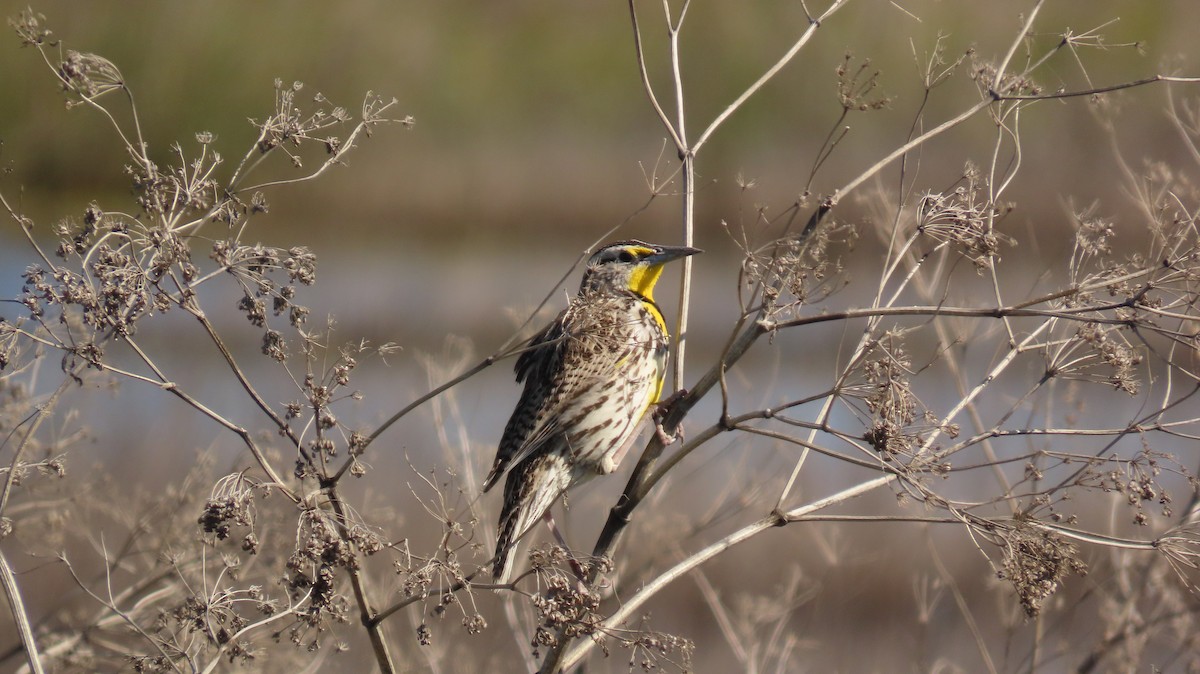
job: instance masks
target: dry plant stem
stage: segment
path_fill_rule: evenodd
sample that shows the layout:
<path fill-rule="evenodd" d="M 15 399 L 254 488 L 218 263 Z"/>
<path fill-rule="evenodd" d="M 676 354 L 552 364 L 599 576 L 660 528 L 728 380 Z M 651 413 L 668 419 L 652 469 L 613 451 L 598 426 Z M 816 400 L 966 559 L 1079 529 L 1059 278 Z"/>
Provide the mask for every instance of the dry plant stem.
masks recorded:
<path fill-rule="evenodd" d="M 17 631 L 24 648 L 30 669 L 36 674 L 43 674 L 43 670 L 37 644 L 33 634 L 15 577 L 9 564 L 2 551 L 0 551 L 0 583 L 7 598 Z"/>
<path fill-rule="evenodd" d="M 1033 96 L 1003 95 L 993 92 L 990 98 L 982 100 L 966 110 L 925 133 L 914 138 L 877 162 L 828 197 L 828 207 L 815 211 L 808 225 L 810 229 L 818 222 L 848 193 L 859 187 L 867 180 L 902 156 L 936 136 L 956 126 L 997 102 L 1013 100 L 1038 100 L 1063 98 L 1068 96 L 1050 94 Z M 1071 92 L 1069 96 L 1083 96 L 1141 86 L 1157 82 L 1200 82 L 1200 78 L 1180 78 L 1157 75 L 1152 77 L 1131 82 L 1079 92 Z"/>
<path fill-rule="evenodd" d="M 1036 674 L 1041 658 L 1045 636 L 1045 622 L 1042 616 L 1040 615 L 1033 619 L 1034 623 L 1034 633 L 1031 646 L 1031 654 L 1028 656 L 1029 664 L 1028 674 Z"/>
<path fill-rule="evenodd" d="M 286 422 L 276 414 L 259 394 L 244 373 L 206 315 L 194 301 L 185 301 L 179 305 L 193 315 L 202 325 L 239 383 L 259 408 L 293 444 L 297 449 L 301 448 L 300 442 Z M 293 502 L 299 502 L 299 497 L 286 487 L 285 483 L 258 449 L 248 431 L 230 422 L 186 395 L 175 386 L 171 386 L 169 390 L 212 418 L 238 434 L 248 446 L 260 465 L 273 482 L 281 488 Z"/>
<path fill-rule="evenodd" d="M 1011 43 L 1005 56 L 997 67 L 994 82 L 992 87 L 994 91 L 999 91 L 999 85 L 1003 78 L 1009 64 L 1019 47 L 1030 32 L 1034 21 L 1041 8 L 1045 4 L 1045 0 L 1038 0 L 1034 7 L 1030 10 L 1026 18 L 1026 21 L 1016 39 Z"/>
<path fill-rule="evenodd" d="M 1035 342 L 1039 334 L 1052 328 L 1056 321 L 1050 320 L 1042 323 L 1028 333 L 1023 341 L 1018 345 L 1011 346 L 1007 354 L 1001 358 L 969 393 L 961 398 L 957 404 L 941 419 L 939 424 L 924 439 L 917 451 L 918 456 L 926 453 L 943 433 L 945 428 L 954 421 L 962 410 L 973 404 L 980 394 L 1006 370 L 1027 345 Z M 937 459 L 942 459 L 950 455 L 944 452 L 939 452 Z"/>
<path fill-rule="evenodd" d="M 112 604 L 119 604 L 133 596 L 141 596 L 135 606 L 149 604 L 161 597 L 169 596 L 173 591 L 169 586 L 144 594 L 149 588 L 175 573 L 175 568 L 165 566 L 162 570 L 141 579 L 137 583 L 126 588 L 112 598 Z M 79 643 L 89 638 L 84 634 L 76 631 L 64 636 L 42 650 L 42 655 L 49 660 L 53 660 L 77 647 Z M 122 622 L 121 616 L 113 612 L 106 606 L 98 611 L 87 623 L 101 630 L 111 625 Z M 0 659 L 0 663 L 4 662 L 11 654 L 6 652 Z M 46 619 L 40 622 L 45 623 Z"/>
<path fill-rule="evenodd" d="M 993 104 L 994 99 L 989 98 L 980 101 L 957 115 L 907 142 L 868 168 L 837 190 L 829 197 L 829 208 L 818 209 L 812 217 L 818 222 L 847 194 L 857 188 L 881 170 L 926 142 L 964 122 Z M 816 222 L 810 221 L 808 230 L 814 226 Z"/>
<path fill-rule="evenodd" d="M 368 437 L 367 445 L 375 440 L 392 425 L 411 412 L 435 397 L 464 381 L 472 377 L 496 362 L 502 355 L 493 354 L 485 358 L 477 364 L 459 375 L 426 393 L 422 395 L 387 419 L 377 428 Z M 345 467 L 334 477 L 340 477 Z"/>
<path fill-rule="evenodd" d="M 641 38 L 641 33 L 637 16 L 635 0 L 629 0 L 628 5 L 631 17 L 632 29 L 639 72 L 643 86 L 652 106 L 664 127 L 670 135 L 677 150 L 682 152 L 686 145 L 679 136 L 657 99 L 648 75 Z"/>
<path fill-rule="evenodd" d="M 37 254 L 38 256 L 47 267 L 53 269 L 55 265 L 46 254 L 34 238 L 32 232 L 33 221 L 29 220 L 17 213 L 2 193 L 0 193 L 0 204 L 2 204 L 8 214 L 20 228 L 27 242 Z"/>
<path fill-rule="evenodd" d="M 3 487 L 0 491 L 0 515 L 3 515 L 18 475 L 21 460 L 30 443 L 43 422 L 53 411 L 62 395 L 74 380 L 68 375 L 45 402 L 39 405 L 28 428 L 14 452 Z"/>
<path fill-rule="evenodd" d="M 828 453 L 814 444 L 818 430 L 826 430 L 827 421 L 835 400 L 833 393 L 840 388 L 853 367 L 861 358 L 880 319 L 872 317 L 862 332 L 860 339 L 831 392 L 825 395 L 821 408 L 815 418 L 821 422 L 810 428 L 808 438 L 804 441 L 788 438 L 789 441 L 796 442 L 804 448 L 781 492 L 776 503 L 776 509 L 782 509 L 806 461 L 810 448 L 823 453 Z M 900 258 L 905 258 L 916 237 L 910 237 L 897 257 L 896 261 L 889 265 L 885 265 L 872 306 L 877 308 L 881 304 L 884 291 L 898 268 Z M 916 264 L 902 280 L 885 304 L 890 305 L 897 300 L 903 289 L 912 282 L 921 264 L 929 256 L 925 256 Z M 830 453 L 836 457 L 841 456 Z"/>
<path fill-rule="evenodd" d="M 750 662 L 750 654 L 738 636 L 728 612 L 721 600 L 719 591 L 712 584 L 702 569 L 697 568 L 690 574 L 715 619 L 727 645 L 733 652 L 739 664 L 750 674 L 754 671 Z"/>
<path fill-rule="evenodd" d="M 1104 639 L 1073 671 L 1077 674 L 1088 674 L 1094 671 L 1107 655 L 1116 647 L 1130 640 L 1136 640 L 1156 630 L 1168 629 L 1172 621 L 1191 615 L 1192 611 L 1191 610 L 1172 611 L 1130 626 L 1126 629 L 1119 631 Z"/>
<path fill-rule="evenodd" d="M 793 488 L 808 457 L 809 450 L 815 447 L 814 443 L 816 438 L 817 428 L 811 428 L 806 441 L 802 443 L 803 449 L 800 457 L 796 460 L 791 473 L 777 499 L 775 507 L 777 510 L 783 508 Z M 841 374 L 838 383 L 832 390 L 836 391 L 862 356 L 871 340 L 871 336 L 880 319 L 872 318 L 862 332 L 859 341 Z M 832 391 L 825 398 L 816 417 L 824 425 L 832 410 L 836 397 Z M 878 306 L 880 294 L 876 294 L 875 305 Z M 885 283 L 881 283 L 881 288 Z M 907 284 L 903 283 L 901 287 Z"/>
<path fill-rule="evenodd" d="M 738 424 L 729 429 L 763 437 L 799 446 L 803 449 L 801 456 L 797 461 L 797 466 L 802 465 L 810 452 L 814 452 L 846 463 L 857 467 L 886 472 L 895 472 L 896 468 L 880 461 L 876 457 L 875 461 L 858 459 L 826 448 L 816 444 L 811 439 L 803 439 L 795 437 L 777 431 Z M 777 507 L 781 507 L 783 499 L 777 500 Z M 657 471 L 655 477 L 661 475 L 663 471 Z M 815 433 L 817 429 L 811 429 L 810 433 Z"/>
<path fill-rule="evenodd" d="M 1074 91 L 1024 95 L 1006 95 L 997 97 L 997 100 L 1021 101 L 1026 100 L 1047 100 L 1089 96 L 1105 93 L 1109 93 L 1126 89 L 1139 87 L 1159 82 L 1193 84 L 1200 83 L 1200 77 L 1184 77 L 1157 74 L 1153 76 L 1116 84 Z"/>
<path fill-rule="evenodd" d="M 985 458 L 992 464 L 993 476 L 1005 495 L 1012 494 L 1012 486 L 1000 465 L 989 436 L 980 440 Z M 952 349 L 945 349 L 944 356 L 948 368 L 952 374 L 958 397 L 964 397 L 967 393 L 965 377 L 961 363 Z M 984 433 L 986 427 L 976 405 L 970 405 L 967 411 L 978 435 Z M 940 321 L 934 321 L 933 326 L 940 342 L 949 345 L 952 341 L 951 336 L 947 333 L 945 324 Z M 920 296 L 928 300 L 932 298 L 932 287 L 917 278 L 915 285 Z M 1010 328 L 1010 338 L 1012 333 Z"/>
<path fill-rule="evenodd" d="M 764 409 L 733 417 L 725 416 L 717 423 L 693 435 L 681 448 L 664 460 L 645 480 L 642 485 L 643 492 L 647 494 L 681 461 L 693 451 L 721 433 L 737 430 L 761 435 L 799 445 L 806 450 L 816 451 L 827 456 L 861 467 L 879 469 L 884 467 L 877 461 L 873 462 L 860 460 L 814 444 L 810 441 L 803 440 L 765 429 L 760 429 L 745 425 L 747 421 L 775 418 L 776 409 Z M 815 424 L 806 426 L 813 430 L 817 430 L 838 435 L 844 439 L 849 439 L 827 426 Z"/>
<path fill-rule="evenodd" d="M 810 20 L 809 26 L 786 53 L 770 68 L 766 71 L 710 123 L 691 148 L 692 153 L 698 152 L 708 139 L 724 122 L 731 115 L 781 71 L 809 41 L 823 22 L 845 6 L 849 0 L 835 0 L 820 16 Z"/>
<path fill-rule="evenodd" d="M 984 638 L 966 600 L 954 577 L 945 566 L 937 549 L 937 548 L 927 536 L 927 548 L 936 569 L 943 581 L 950 589 L 960 613 L 974 639 L 976 646 L 987 669 L 991 674 L 997 674 L 997 669 L 988 649 Z"/>
<path fill-rule="evenodd" d="M 237 435 L 247 447 L 258 464 L 276 488 L 294 503 L 300 503 L 301 497 L 289 488 L 254 441 L 249 431 L 227 419 L 182 390 L 166 376 L 132 338 L 126 337 L 124 340 L 159 379 L 158 383 L 146 378 L 178 398 L 205 416 Z"/>
<path fill-rule="evenodd" d="M 662 0 L 668 28 L 669 49 L 676 108 L 676 120 L 673 124 L 658 101 L 648 75 L 634 0 L 628 0 L 636 55 L 643 87 L 656 113 L 675 145 L 681 162 L 684 176 L 683 205 L 683 245 L 692 246 L 694 241 L 695 157 L 708 138 L 744 103 L 782 70 L 811 38 L 822 22 L 843 7 L 849 0 L 836 0 L 821 16 L 811 20 L 808 27 L 787 52 L 712 121 L 694 145 L 689 145 L 686 133 L 686 117 L 680 61 L 679 35 L 691 1 L 685 0 L 676 20 L 672 21 L 669 0 Z M 675 357 L 673 365 L 673 390 L 682 389 L 686 359 L 686 343 L 692 269 L 692 259 L 683 259 L 680 287 L 679 313 L 675 333 Z"/>
<path fill-rule="evenodd" d="M 369 637 L 376 660 L 382 674 L 393 674 L 397 671 L 384 635 L 382 622 L 376 615 L 370 603 L 365 572 L 362 568 L 349 567 L 348 572 L 356 601 L 360 610 L 360 620 Z M 327 495 L 335 514 L 339 535 L 348 545 L 355 546 L 350 538 L 348 513 L 337 491 L 336 485 L 330 485 L 327 489 Z M 363 559 L 363 554 L 359 550 L 356 555 L 359 559 Z"/>
<path fill-rule="evenodd" d="M 800 520 L 811 513 L 839 504 L 894 482 L 897 478 L 893 476 L 883 476 L 856 485 L 816 502 L 785 512 L 774 512 L 713 543 L 680 562 L 645 585 L 604 622 L 604 629 L 615 629 L 628 619 L 648 599 L 677 579 L 708 560 L 745 541 L 767 530 Z M 590 640 L 578 641 L 562 659 L 559 667 L 550 670 L 543 665 L 543 674 L 555 671 L 565 671 L 578 664 L 596 644 Z"/>
<path fill-rule="evenodd" d="M 201 323 L 209 337 L 217 348 L 239 384 L 256 405 L 276 426 L 282 435 L 288 438 L 295 447 L 300 448 L 300 441 L 291 428 L 270 406 L 261 396 L 250 381 L 203 311 L 193 301 L 181 305 Z"/>
<path fill-rule="evenodd" d="M 1181 395 L 1178 399 L 1166 404 L 1160 409 L 1146 415 L 1142 420 L 1131 422 L 1125 429 L 1111 434 L 1117 436 L 1101 447 L 1094 453 L 1094 457 L 1099 457 L 1104 455 L 1120 440 L 1126 435 L 1144 431 L 1152 427 L 1144 422 L 1157 417 L 1160 417 L 1168 411 L 1180 405 L 1200 393 L 1200 381 L 1192 390 Z M 1054 488 L 1056 490 L 1064 487 L 1083 473 L 1083 468 L 1081 467 L 1062 479 Z"/>
<path fill-rule="evenodd" d="M 677 391 L 683 388 L 686 345 L 692 271 L 692 259 L 689 255 L 682 260 L 678 314 L 675 333 L 676 337 L 676 351 L 673 366 L 673 390 Z M 689 152 L 683 157 L 683 167 L 685 188 L 684 193 L 684 207 L 682 227 L 683 231 L 683 245 L 691 247 L 694 243 L 695 173 L 695 155 Z"/>
<path fill-rule="evenodd" d="M 107 598 L 99 596 L 88 587 L 78 575 L 74 567 L 63 553 L 59 553 L 59 559 L 66 567 L 76 585 L 94 600 L 106 608 L 114 615 L 118 617 L 134 633 L 149 642 L 170 665 L 176 672 L 182 672 L 178 663 L 163 649 L 163 643 L 149 635 L 127 612 L 120 609 L 117 604 L 117 600 L 112 593 L 110 561 L 105 550 L 104 557 L 106 568 L 106 578 Z M 189 658 L 188 665 L 194 665 Z"/>
<path fill-rule="evenodd" d="M 917 147 L 963 122 L 989 107 L 1002 97 L 993 92 L 992 96 L 973 105 L 956 116 L 913 138 L 870 167 L 839 189 L 813 214 L 802 235 L 808 236 L 841 198 L 861 185 L 878 172 Z M 592 553 L 601 557 L 609 552 L 621 530 L 628 524 L 631 513 L 645 496 L 644 483 L 663 449 L 658 438 L 652 438 L 634 470 L 620 501 L 614 507 Z M 716 384 L 724 369 L 735 363 L 765 330 L 764 325 L 756 324 L 743 332 L 720 363 L 708 372 L 702 380 L 673 406 L 664 419 L 663 426 L 667 432 L 672 432 L 693 405 Z M 890 307 L 865 310 L 840 312 L 840 319 L 872 315 L 969 315 L 999 318 L 1023 315 L 1051 317 L 1062 313 L 1023 309 L 1051 298 L 1042 298 L 1035 301 L 1004 309 L 984 310 L 969 308 L 925 307 Z M 1010 46 L 1009 55 L 997 73 L 1002 75 L 1008 61 L 1028 32 L 1043 0 L 1029 14 L 1021 32 Z M 693 154 L 721 121 L 749 95 L 743 95 L 707 129 L 690 153 Z M 784 327 L 837 319 L 824 316 L 813 316 L 780 323 L 770 328 Z M 781 67 L 808 39 L 819 24 L 820 20 L 814 22 L 789 53 L 777 66 Z M 643 77 L 643 82 L 665 125 L 668 121 L 657 104 L 647 78 Z M 644 71 L 640 38 L 635 35 L 639 61 Z M 1071 289 L 1058 294 L 1054 298 L 1074 295 L 1080 289 Z M 844 3 L 835 3 L 821 18 L 825 18 Z M 760 79 L 751 89 L 759 88 L 768 78 Z M 634 29 L 637 34 L 636 13 L 631 12 L 634 18 Z M 681 148 L 684 158 L 690 155 Z M 549 655 L 542 670 L 550 661 Z M 1115 323 L 1125 322 L 1111 319 Z"/>
<path fill-rule="evenodd" d="M 953 118 L 910 140 L 874 164 L 831 195 L 829 199 L 828 207 L 816 210 L 807 228 L 812 229 L 840 199 L 896 160 L 907 155 L 909 151 L 923 144 L 930 139 L 954 127 L 999 101 L 1020 98 L 1002 96 L 994 86 L 990 96 L 982 100 Z M 1007 55 L 997 70 L 995 82 L 1000 82 L 1009 61 L 1030 30 L 1033 20 L 1046 0 L 1040 0 L 1029 14 L 1019 35 L 1011 44 Z M 1142 82 L 1158 81 L 1157 77 Z"/>
<path fill-rule="evenodd" d="M 662 0 L 669 28 L 669 37 L 672 80 L 674 85 L 677 120 L 675 128 L 684 179 L 682 225 L 683 245 L 692 246 L 694 242 L 695 191 L 695 151 L 688 144 L 682 75 L 680 69 L 679 35 L 691 1 L 685 0 L 675 23 L 671 26 L 669 0 Z M 675 334 L 675 359 L 673 365 L 672 389 L 676 391 L 682 389 L 686 352 L 686 345 L 692 269 L 692 260 L 685 256 L 681 273 L 679 303 Z"/>
<path fill-rule="evenodd" d="M 1168 87 L 1167 92 L 1169 115 L 1170 120 L 1179 137 L 1181 143 L 1188 151 L 1196 163 L 1200 165 L 1200 148 L 1198 148 L 1194 139 L 1190 136 L 1187 128 L 1183 121 L 1182 114 L 1178 109 L 1178 105 L 1170 87 Z"/>
<path fill-rule="evenodd" d="M 441 394 L 477 374 L 500 360 L 517 355 L 531 347 L 525 346 L 514 349 L 509 347 L 516 338 L 510 340 L 496 352 L 486 357 L 474 366 L 439 386 L 422 395 L 381 423 L 368 437 L 363 446 L 364 448 L 376 439 L 392 425 L 411 412 Z M 351 465 L 352 461 L 347 461 L 334 477 L 335 481 Z"/>
<path fill-rule="evenodd" d="M 1087 315 L 1091 312 L 1108 311 L 1131 307 L 1131 302 L 1122 301 L 1103 306 L 1064 310 L 1045 310 L 1022 308 L 1017 305 L 1005 307 L 966 307 L 927 305 L 854 309 L 796 318 L 764 325 L 766 329 L 782 329 L 832 321 L 839 321 L 882 316 L 916 316 L 929 317 L 948 316 L 997 319 L 1012 317 L 1038 317 L 1052 319 L 1061 319 L 1110 325 L 1128 325 L 1132 323 L 1131 319 Z"/>
<path fill-rule="evenodd" d="M 207 666 L 203 669 L 202 674 L 212 674 L 222 663 L 223 657 L 226 651 L 245 635 L 264 626 L 297 613 L 295 606 L 291 606 L 287 610 L 278 612 L 258 621 L 245 626 L 222 643 L 218 651 L 210 660 Z M 311 590 L 295 604 L 300 605 L 304 603 L 311 594 Z"/>
<path fill-rule="evenodd" d="M 900 479 L 897 475 L 888 475 L 863 482 L 820 501 L 785 512 L 777 510 L 764 518 L 701 550 L 651 581 L 606 621 L 606 626 L 617 626 L 636 608 L 683 573 L 729 548 L 774 526 L 779 526 L 808 514 L 842 502 Z M 767 329 L 761 321 L 746 329 L 729 350 L 724 363 L 720 363 L 669 411 L 662 425 L 669 433 L 675 426 L 669 424 L 674 414 L 683 415 L 705 393 L 715 385 L 724 367 L 736 361 Z M 593 554 L 599 556 L 608 554 L 616 538 L 628 523 L 631 512 L 646 495 L 645 484 L 638 469 L 645 470 L 642 457 L 620 502 L 614 507 Z M 1013 362 L 1024 346 L 1035 340 L 1040 333 L 1050 328 L 1054 321 L 1046 321 L 1032 331 L 1021 344 L 1010 349 L 969 394 L 945 416 L 942 425 L 950 422 Z M 577 644 L 560 666 L 558 656 L 552 652 L 543 663 L 542 674 L 569 668 L 592 647 L 591 641 Z M 922 445 L 920 452 L 927 451 L 940 433 L 935 429 Z M 647 455 L 659 440 L 655 437 L 647 449 Z"/>
<path fill-rule="evenodd" d="M 532 620 L 521 621 L 522 616 L 518 614 L 517 604 L 518 600 L 526 600 L 524 596 L 517 592 L 508 592 L 504 594 L 503 608 L 505 619 L 509 627 L 508 631 L 522 657 L 522 661 L 526 671 L 536 671 L 538 664 L 534 658 L 532 653 L 528 648 L 529 640 L 527 635 L 533 632 Z"/>
<path fill-rule="evenodd" d="M 384 119 L 371 120 L 363 119 L 346 138 L 338 152 L 326 160 L 318 169 L 307 175 L 297 178 L 284 179 L 268 181 L 245 187 L 236 188 L 237 193 L 251 192 L 269 187 L 294 184 L 313 180 L 319 177 L 332 167 L 341 163 L 344 155 L 355 147 L 355 142 L 360 134 L 367 130 L 372 124 L 379 123 Z M 394 100 L 384 106 L 377 112 L 381 113 L 395 104 Z"/>
<path fill-rule="evenodd" d="M 513 579 L 511 583 L 501 584 L 471 583 L 472 579 L 480 574 L 476 573 L 468 575 L 463 581 L 458 581 L 448 586 L 435 589 L 428 589 L 414 594 L 376 613 L 370 621 L 370 625 L 378 625 L 405 607 L 424 600 L 436 594 L 451 594 L 456 593 L 465 588 L 505 590 L 519 591 L 515 584 L 520 578 Z"/>

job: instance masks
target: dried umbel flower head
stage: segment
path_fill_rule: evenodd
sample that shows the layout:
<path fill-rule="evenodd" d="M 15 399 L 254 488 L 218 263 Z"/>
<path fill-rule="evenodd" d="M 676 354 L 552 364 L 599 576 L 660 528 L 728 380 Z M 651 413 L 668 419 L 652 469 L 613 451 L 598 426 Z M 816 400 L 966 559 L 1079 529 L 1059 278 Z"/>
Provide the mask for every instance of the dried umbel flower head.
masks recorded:
<path fill-rule="evenodd" d="M 997 67 L 994 63 L 975 58 L 971 75 L 983 95 L 990 97 L 994 95 L 999 96 L 1036 96 L 1044 91 L 1044 87 L 1027 75 L 1006 71 L 1000 81 L 996 82 Z"/>
<path fill-rule="evenodd" d="M 1087 566 L 1079 557 L 1078 547 L 1054 534 L 1026 523 L 1019 523 L 998 533 L 1004 550 L 1002 577 L 1010 581 L 1017 593 L 1023 608 L 1029 617 L 1036 617 L 1040 612 L 1045 601 L 1057 591 L 1063 578 L 1069 574 L 1083 575 L 1087 574 Z"/>
<path fill-rule="evenodd" d="M 82 98 L 93 99 L 111 91 L 124 89 L 125 85 L 124 78 L 116 66 L 110 61 L 95 54 L 85 53 L 69 50 L 59 67 L 59 77 L 65 90 L 77 94 Z"/>
<path fill-rule="evenodd" d="M 857 239 L 857 231 L 853 225 L 829 222 L 808 235 L 782 237 L 757 250 L 747 250 L 741 272 L 744 285 L 761 293 L 769 315 L 775 318 L 806 305 L 821 302 L 844 285 L 841 253 L 852 247 Z"/>
<path fill-rule="evenodd" d="M 256 517 L 254 499 L 255 483 L 241 473 L 224 476 L 218 480 L 205 503 L 203 512 L 198 521 L 205 534 L 212 534 L 218 542 L 227 539 L 235 526 L 248 528 L 249 532 L 243 539 L 243 549 L 252 554 L 257 553 L 257 537 L 254 532 L 254 528 Z"/>
<path fill-rule="evenodd" d="M 1103 256 L 1111 254 L 1111 241 L 1115 235 L 1113 224 L 1110 220 L 1095 215 L 1096 206 L 1094 205 L 1083 211 L 1072 214 L 1076 227 L 1075 245 L 1078 250 L 1087 255 L 1094 256 Z"/>
<path fill-rule="evenodd" d="M 951 244 L 973 263 L 980 273 L 989 268 L 999 257 L 1001 243 L 1015 244 L 1014 240 L 994 229 L 998 219 L 1010 211 L 1012 207 L 999 205 L 989 201 L 985 192 L 986 182 L 976 165 L 968 163 L 958 184 L 948 193 L 929 192 L 922 196 L 918 208 L 918 232 L 936 241 Z"/>
<path fill-rule="evenodd" d="M 53 33 L 42 25 L 47 18 L 42 14 L 27 9 L 22 11 L 15 17 L 10 17 L 7 23 L 16 33 L 21 42 L 21 46 L 39 46 L 47 42 Z"/>
<path fill-rule="evenodd" d="M 891 329 L 870 343 L 863 351 L 861 359 L 855 369 L 855 378 L 841 389 L 844 396 L 861 400 L 871 417 L 863 438 L 888 459 L 894 459 L 901 455 L 912 455 L 926 434 L 936 429 L 953 434 L 952 426 L 938 427 L 936 418 L 924 405 L 912 390 L 911 381 L 914 374 L 910 357 L 905 348 L 902 329 Z"/>
<path fill-rule="evenodd" d="M 1105 325 L 1095 322 L 1088 322 L 1079 326 L 1070 340 L 1047 350 L 1047 371 L 1050 375 L 1074 380 L 1100 382 L 1132 396 L 1137 395 L 1142 385 L 1138 375 L 1144 361 L 1143 352 L 1131 344 L 1124 334 L 1124 326 Z"/>
<path fill-rule="evenodd" d="M 880 70 L 872 70 L 870 59 L 863 60 L 857 67 L 852 67 L 853 55 L 847 52 L 836 70 L 837 80 L 837 94 L 839 102 L 845 111 L 857 111 L 861 112 L 883 109 L 890 105 L 892 98 L 888 96 L 874 93 L 879 86 Z"/>

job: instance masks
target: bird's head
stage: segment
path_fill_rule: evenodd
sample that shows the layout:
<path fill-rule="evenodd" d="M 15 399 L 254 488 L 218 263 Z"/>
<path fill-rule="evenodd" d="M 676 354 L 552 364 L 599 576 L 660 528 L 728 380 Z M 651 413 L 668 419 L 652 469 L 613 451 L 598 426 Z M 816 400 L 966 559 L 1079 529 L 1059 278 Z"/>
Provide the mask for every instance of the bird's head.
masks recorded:
<path fill-rule="evenodd" d="M 668 262 L 702 252 L 698 249 L 684 246 L 667 246 L 651 244 L 636 240 L 626 240 L 608 244 L 602 247 L 588 260 L 579 292 L 612 292 L 631 291 L 649 300 L 653 300 L 652 291 L 662 273 L 663 267 Z"/>

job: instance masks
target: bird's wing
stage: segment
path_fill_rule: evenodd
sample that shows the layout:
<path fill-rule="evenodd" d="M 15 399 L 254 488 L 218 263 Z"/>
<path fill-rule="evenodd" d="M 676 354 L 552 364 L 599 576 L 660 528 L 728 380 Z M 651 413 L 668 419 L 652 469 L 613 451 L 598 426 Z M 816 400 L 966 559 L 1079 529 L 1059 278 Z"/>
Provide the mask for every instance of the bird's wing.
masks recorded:
<path fill-rule="evenodd" d="M 605 325 L 611 319 L 594 311 L 573 311 L 571 306 L 530 341 L 530 349 L 516 362 L 517 381 L 524 380 L 524 391 L 504 430 L 492 469 L 484 481 L 484 491 L 495 485 L 504 471 L 563 437 L 564 425 L 578 419 L 599 396 L 589 396 L 589 392 L 610 383 L 628 349 L 624 332 Z"/>
<path fill-rule="evenodd" d="M 514 367 L 517 381 L 525 384 L 522 394 L 505 428 L 493 465 L 483 484 L 483 492 L 490 490 L 519 454 L 521 459 L 528 455 L 527 440 L 544 422 L 555 394 L 554 387 L 548 383 L 559 380 L 565 356 L 568 311 L 563 311 L 556 319 L 529 340 L 528 349 L 519 356 Z"/>

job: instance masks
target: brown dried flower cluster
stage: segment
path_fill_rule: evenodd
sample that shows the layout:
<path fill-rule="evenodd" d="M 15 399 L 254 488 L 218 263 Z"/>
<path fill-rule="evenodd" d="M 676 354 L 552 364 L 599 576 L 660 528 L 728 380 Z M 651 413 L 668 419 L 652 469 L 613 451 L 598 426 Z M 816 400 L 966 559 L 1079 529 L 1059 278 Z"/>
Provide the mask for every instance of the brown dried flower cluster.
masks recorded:
<path fill-rule="evenodd" d="M 743 288 L 760 293 L 767 315 L 777 320 L 793 314 L 802 307 L 823 301 L 845 284 L 841 255 L 851 249 L 857 237 L 857 230 L 852 226 L 831 224 L 806 237 L 783 237 L 758 250 L 747 250 L 742 263 Z"/>
<path fill-rule="evenodd" d="M 982 273 L 999 260 L 1001 244 L 1016 245 L 1014 240 L 996 229 L 1001 217 L 1011 211 L 1012 207 L 990 203 L 985 190 L 987 185 L 977 166 L 968 162 L 959 183 L 947 194 L 927 192 L 918 203 L 918 232 L 936 241 L 951 244 Z"/>
<path fill-rule="evenodd" d="M 1062 580 L 1069 574 L 1086 575 L 1088 566 L 1079 558 L 1078 547 L 1044 530 L 1018 524 L 1000 533 L 1004 553 L 1002 578 L 1011 582 L 1028 617 L 1036 617 L 1041 611 L 1045 601 L 1057 591 Z"/>

